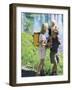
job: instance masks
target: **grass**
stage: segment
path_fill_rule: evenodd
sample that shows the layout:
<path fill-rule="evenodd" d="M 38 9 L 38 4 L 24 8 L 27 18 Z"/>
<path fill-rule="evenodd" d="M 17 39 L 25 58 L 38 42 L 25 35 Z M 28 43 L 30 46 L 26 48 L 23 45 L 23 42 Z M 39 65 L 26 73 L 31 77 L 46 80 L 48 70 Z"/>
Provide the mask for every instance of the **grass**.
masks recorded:
<path fill-rule="evenodd" d="M 23 32 L 22 31 L 21 38 L 21 61 L 22 59 L 21 64 L 22 66 L 26 66 L 26 67 L 36 71 L 40 60 L 39 61 L 38 47 L 35 47 L 33 41 L 33 36 L 30 34 Z M 48 49 L 47 48 L 46 53 L 45 64 L 44 69 L 46 74 L 49 75 L 51 71 L 51 65 L 49 56 L 50 50 Z M 62 75 L 63 73 L 63 55 L 61 51 L 59 54 L 60 61 L 57 68 L 58 68 L 58 75 Z"/>

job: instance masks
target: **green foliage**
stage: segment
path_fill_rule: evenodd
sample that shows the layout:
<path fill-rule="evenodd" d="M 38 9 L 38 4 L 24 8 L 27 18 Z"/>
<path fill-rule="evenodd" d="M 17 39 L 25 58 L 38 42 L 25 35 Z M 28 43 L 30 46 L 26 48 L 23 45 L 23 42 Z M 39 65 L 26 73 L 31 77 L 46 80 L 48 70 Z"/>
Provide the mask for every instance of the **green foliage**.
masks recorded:
<path fill-rule="evenodd" d="M 25 14 L 21 14 L 23 15 L 22 19 L 23 31 L 27 32 L 28 33 L 32 33 L 33 28 L 33 24 L 34 22 L 32 14 L 27 13 Z"/>
<path fill-rule="evenodd" d="M 35 65 L 37 64 L 39 60 L 38 55 L 38 51 L 36 47 L 35 47 L 33 43 L 33 39 L 32 35 L 31 35 L 27 33 L 23 32 L 22 34 L 21 43 L 21 53 L 22 65 L 24 65 L 30 68 L 35 69 Z"/>
<path fill-rule="evenodd" d="M 35 47 L 33 43 L 33 36 L 32 35 L 25 32 L 22 32 L 21 35 L 21 56 L 22 64 L 21 62 L 22 66 L 25 66 L 34 70 L 37 70 L 38 65 L 40 60 L 39 61 L 38 47 Z M 51 66 L 50 59 L 49 55 L 50 51 L 48 48 L 46 52 L 45 65 L 44 67 L 45 71 L 45 72 L 48 76 L 50 74 L 51 70 Z M 60 62 L 58 65 L 58 73 L 59 75 L 63 74 L 63 54 L 61 53 L 59 54 Z"/>

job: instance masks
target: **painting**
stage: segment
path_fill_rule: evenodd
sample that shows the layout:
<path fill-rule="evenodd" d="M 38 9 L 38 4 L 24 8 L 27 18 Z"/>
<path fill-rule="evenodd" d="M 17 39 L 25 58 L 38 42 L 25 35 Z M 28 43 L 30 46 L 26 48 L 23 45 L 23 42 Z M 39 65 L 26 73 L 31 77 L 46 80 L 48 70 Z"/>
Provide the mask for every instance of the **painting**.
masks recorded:
<path fill-rule="evenodd" d="M 60 6 L 39 5 L 17 4 L 10 4 L 10 85 L 14 86 L 27 85 L 35 85 L 42 84 L 40 85 L 49 84 L 66 83 L 70 82 L 70 7 Z"/>

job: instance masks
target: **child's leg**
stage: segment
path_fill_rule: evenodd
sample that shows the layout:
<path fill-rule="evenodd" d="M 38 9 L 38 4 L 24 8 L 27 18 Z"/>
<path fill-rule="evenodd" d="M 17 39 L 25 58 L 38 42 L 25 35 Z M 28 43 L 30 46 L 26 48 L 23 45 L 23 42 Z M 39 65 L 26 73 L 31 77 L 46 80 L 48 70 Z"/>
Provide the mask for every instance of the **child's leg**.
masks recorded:
<path fill-rule="evenodd" d="M 41 69 L 42 71 L 44 68 L 44 59 L 42 59 L 42 63 L 41 66 L 42 64 Z"/>
<path fill-rule="evenodd" d="M 55 63 L 53 65 L 53 71 L 56 75 L 57 73 L 57 66 L 59 62 L 59 58 L 57 54 L 55 56 Z"/>
<path fill-rule="evenodd" d="M 40 71 L 43 70 L 44 64 L 44 59 L 41 59 L 37 70 L 37 74 L 40 74 Z"/>
<path fill-rule="evenodd" d="M 50 57 L 52 64 L 52 75 L 57 74 L 57 60 L 55 52 L 51 52 Z"/>
<path fill-rule="evenodd" d="M 52 67 L 52 74 L 57 74 L 57 64 L 55 62 Z"/>

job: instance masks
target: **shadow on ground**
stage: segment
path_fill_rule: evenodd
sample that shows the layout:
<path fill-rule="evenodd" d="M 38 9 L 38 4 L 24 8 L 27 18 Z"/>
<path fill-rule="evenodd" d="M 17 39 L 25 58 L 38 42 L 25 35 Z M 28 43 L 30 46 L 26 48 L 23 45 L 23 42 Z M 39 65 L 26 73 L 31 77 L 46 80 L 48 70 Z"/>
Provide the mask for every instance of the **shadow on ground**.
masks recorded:
<path fill-rule="evenodd" d="M 36 76 L 36 72 L 35 71 L 27 70 L 22 69 L 21 72 L 21 76 L 23 77 L 27 77 Z"/>

